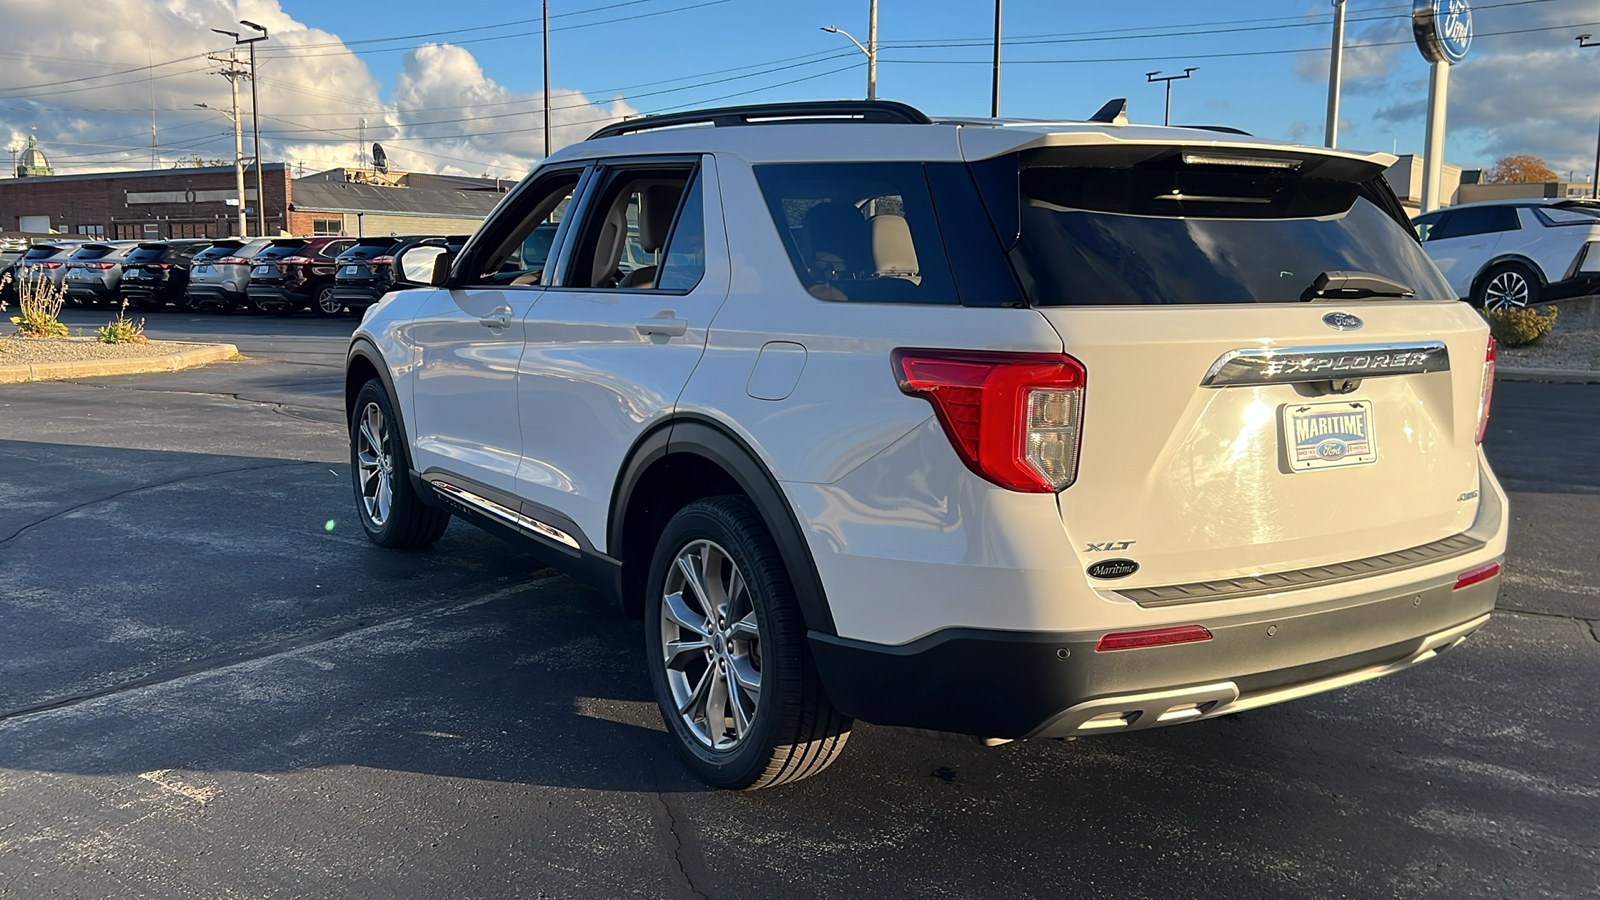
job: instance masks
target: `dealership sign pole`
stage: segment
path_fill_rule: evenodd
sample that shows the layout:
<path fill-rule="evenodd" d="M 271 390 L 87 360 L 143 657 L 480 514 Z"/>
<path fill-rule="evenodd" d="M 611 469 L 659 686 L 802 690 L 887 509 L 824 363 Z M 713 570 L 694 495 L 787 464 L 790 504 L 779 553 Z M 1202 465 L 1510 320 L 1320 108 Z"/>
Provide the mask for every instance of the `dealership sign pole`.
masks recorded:
<path fill-rule="evenodd" d="M 1422 211 L 1427 212 L 1439 207 L 1443 161 L 1449 67 L 1465 59 L 1471 44 L 1473 27 L 1470 5 L 1466 0 L 1415 0 L 1412 14 L 1414 37 L 1423 57 L 1431 63 L 1426 142 L 1424 156 Z"/>

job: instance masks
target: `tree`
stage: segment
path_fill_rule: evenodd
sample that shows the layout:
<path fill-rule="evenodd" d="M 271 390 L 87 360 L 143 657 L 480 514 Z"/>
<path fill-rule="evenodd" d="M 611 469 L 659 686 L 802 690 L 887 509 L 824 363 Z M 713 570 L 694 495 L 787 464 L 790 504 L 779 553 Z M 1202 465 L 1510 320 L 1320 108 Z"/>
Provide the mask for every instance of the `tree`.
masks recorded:
<path fill-rule="evenodd" d="M 1517 154 L 1503 157 L 1496 162 L 1488 177 L 1488 183 L 1533 183 L 1556 182 L 1560 180 L 1556 173 L 1549 168 L 1542 159 L 1530 154 Z"/>

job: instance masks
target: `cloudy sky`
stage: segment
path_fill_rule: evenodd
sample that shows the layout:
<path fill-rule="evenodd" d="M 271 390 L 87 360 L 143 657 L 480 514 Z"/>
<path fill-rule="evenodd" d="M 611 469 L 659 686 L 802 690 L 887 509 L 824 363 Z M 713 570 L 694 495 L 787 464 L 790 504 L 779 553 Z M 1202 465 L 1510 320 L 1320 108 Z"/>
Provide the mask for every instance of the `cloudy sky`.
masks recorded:
<path fill-rule="evenodd" d="M 160 165 L 187 158 L 232 159 L 232 125 L 216 109 L 230 109 L 228 85 L 206 53 L 226 53 L 232 42 L 211 29 L 242 30 L 241 18 L 266 26 L 271 38 L 257 46 L 263 155 L 314 170 L 356 163 L 362 147 L 382 141 L 397 168 L 520 178 L 543 154 L 539 5 L 525 0 L 335 2 L 306 0 L 0 0 L 0 138 L 17 148 L 33 134 L 61 173 L 150 166 L 152 110 Z M 1230 124 L 1260 135 L 1321 143 L 1332 5 L 1326 0 L 1148 0 L 1135 4 L 1006 0 L 1002 115 L 1082 118 L 1112 96 L 1128 96 L 1134 121 L 1160 121 L 1164 94 L 1144 74 L 1197 66 L 1193 78 L 1173 85 L 1174 122 Z M 551 0 L 552 139 L 559 148 L 626 114 L 767 100 L 862 96 L 865 58 L 844 37 L 819 30 L 832 23 L 866 41 L 866 0 Z M 1465 166 L 1487 166 L 1503 154 L 1533 152 L 1561 171 L 1592 172 L 1600 113 L 1600 50 L 1580 50 L 1573 36 L 1600 30 L 1600 0 L 1477 0 L 1474 52 L 1452 72 L 1447 157 Z M 985 0 L 880 0 L 879 95 L 913 103 L 936 115 L 987 115 L 993 6 Z M 1407 1 L 1350 0 L 1341 146 L 1417 152 L 1423 137 L 1427 69 L 1410 40 Z"/>

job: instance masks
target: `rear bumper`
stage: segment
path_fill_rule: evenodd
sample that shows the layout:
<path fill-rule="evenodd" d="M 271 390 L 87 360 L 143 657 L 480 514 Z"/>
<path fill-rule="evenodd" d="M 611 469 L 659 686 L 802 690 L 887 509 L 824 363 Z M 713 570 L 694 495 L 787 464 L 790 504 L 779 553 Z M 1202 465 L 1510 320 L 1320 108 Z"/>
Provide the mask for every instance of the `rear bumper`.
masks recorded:
<path fill-rule="evenodd" d="M 185 295 L 191 299 L 202 304 L 237 305 L 247 302 L 248 298 L 244 291 L 234 290 L 220 284 L 202 284 L 198 285 L 191 283 L 186 288 Z"/>
<path fill-rule="evenodd" d="M 260 306 L 286 306 L 292 308 L 298 308 L 309 307 L 314 300 L 309 294 L 302 294 L 279 287 L 266 286 L 251 284 L 247 290 L 247 295 L 250 301 Z"/>
<path fill-rule="evenodd" d="M 117 289 L 100 283 L 67 282 L 66 297 L 73 299 L 86 299 L 98 301 L 114 300 L 117 296 Z"/>
<path fill-rule="evenodd" d="M 1210 641 L 1142 649 L 1096 652 L 1103 631 L 1053 633 L 947 629 L 902 646 L 881 645 L 811 632 L 810 647 L 829 695 L 841 712 L 869 722 L 999 738 L 1056 737 L 1127 730 L 1199 720 L 1328 690 L 1398 671 L 1451 649 L 1487 621 L 1498 594 L 1499 577 L 1458 590 L 1435 576 L 1434 581 L 1310 607 L 1215 619 L 1196 607 L 1191 620 L 1213 633 Z"/>
<path fill-rule="evenodd" d="M 387 289 L 370 288 L 339 284 L 334 287 L 333 294 L 334 298 L 354 308 L 369 306 L 378 303 Z"/>

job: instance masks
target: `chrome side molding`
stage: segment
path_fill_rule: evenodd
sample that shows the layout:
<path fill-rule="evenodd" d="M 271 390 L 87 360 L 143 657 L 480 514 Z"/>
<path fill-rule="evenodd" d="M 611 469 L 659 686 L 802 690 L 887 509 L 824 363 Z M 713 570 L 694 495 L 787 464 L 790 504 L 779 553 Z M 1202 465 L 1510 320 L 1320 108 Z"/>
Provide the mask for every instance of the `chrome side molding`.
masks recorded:
<path fill-rule="evenodd" d="M 1199 385 L 1213 388 L 1354 379 L 1393 375 L 1419 374 L 1449 370 L 1448 350 L 1441 341 L 1237 350 L 1227 352 L 1215 362 Z"/>
<path fill-rule="evenodd" d="M 438 491 L 515 527 L 555 541 L 576 550 L 581 550 L 581 546 L 575 538 L 563 531 L 468 490 L 436 478 L 429 478 L 428 482 Z"/>

